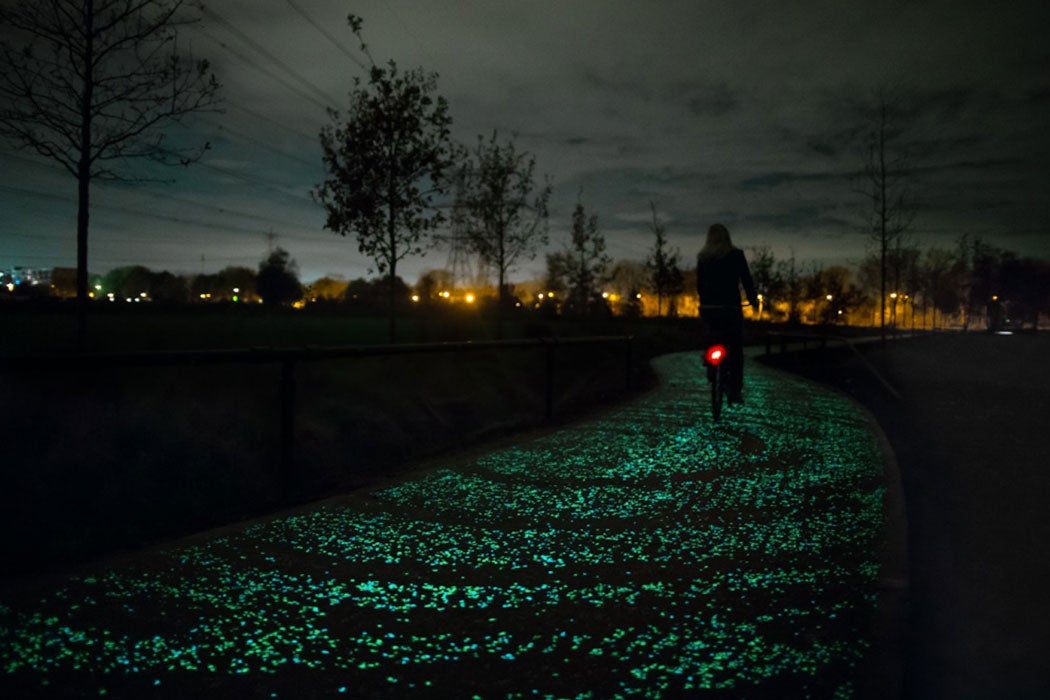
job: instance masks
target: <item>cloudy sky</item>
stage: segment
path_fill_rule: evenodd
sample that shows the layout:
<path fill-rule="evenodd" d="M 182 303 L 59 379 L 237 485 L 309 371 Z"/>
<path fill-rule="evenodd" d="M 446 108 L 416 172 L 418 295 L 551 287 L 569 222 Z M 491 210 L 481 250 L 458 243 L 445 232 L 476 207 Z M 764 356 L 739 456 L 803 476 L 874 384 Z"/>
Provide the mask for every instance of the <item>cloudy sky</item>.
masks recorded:
<path fill-rule="evenodd" d="M 853 177 L 866 158 L 857 135 L 865 125 L 858 109 L 881 88 L 893 88 L 905 107 L 916 214 L 911 233 L 919 245 L 950 246 L 964 232 L 1023 254 L 1050 257 L 1050 3 L 1040 0 L 995 3 L 966 0 L 761 2 L 570 0 L 501 1 L 497 0 L 212 0 L 199 30 L 184 33 L 179 44 L 210 60 L 224 88 L 224 112 L 196 118 L 179 138 L 195 136 L 212 144 L 202 164 L 169 171 L 170 184 L 95 187 L 90 259 L 92 273 L 135 263 L 178 272 L 213 271 L 230 264 L 256 266 L 272 244 L 289 250 L 307 281 L 323 275 L 367 276 L 372 263 L 357 252 L 357 244 L 323 229 L 324 215 L 308 194 L 324 177 L 317 134 L 326 121 L 325 106 L 344 107 L 351 81 L 367 63 L 345 23 L 348 11 L 361 16 L 373 59 L 439 73 L 439 90 L 450 101 L 454 136 L 466 145 L 496 129 L 536 156 L 538 170 L 554 179 L 550 226 L 553 249 L 564 244 L 576 195 L 598 218 L 613 258 L 643 260 L 651 244 L 649 201 L 654 202 L 685 259 L 694 256 L 709 223 L 724 222 L 739 246 L 770 245 L 776 254 L 832 265 L 862 258 L 870 242 L 863 233 L 863 201 Z M 72 266 L 75 260 L 75 182 L 45 161 L 0 142 L 0 268 Z M 445 267 L 449 254 L 436 250 L 403 266 L 409 283 L 424 269 Z M 542 255 L 511 275 L 523 279 L 542 275 Z"/>

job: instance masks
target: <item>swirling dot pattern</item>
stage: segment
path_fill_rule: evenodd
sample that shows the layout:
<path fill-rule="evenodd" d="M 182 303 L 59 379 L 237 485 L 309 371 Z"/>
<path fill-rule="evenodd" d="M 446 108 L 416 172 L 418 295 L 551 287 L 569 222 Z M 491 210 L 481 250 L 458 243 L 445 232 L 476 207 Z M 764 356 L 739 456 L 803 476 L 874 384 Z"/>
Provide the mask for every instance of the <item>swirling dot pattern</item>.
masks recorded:
<path fill-rule="evenodd" d="M 657 358 L 660 387 L 597 418 L 390 484 L 261 521 L 126 557 L 50 585 L 27 587 L 0 596 L 0 686 L 29 697 L 268 697 L 657 698 L 705 693 L 710 697 L 853 697 L 858 668 L 869 648 L 883 528 L 883 477 L 879 446 L 864 415 L 847 400 L 814 385 L 750 364 L 746 405 L 731 407 L 716 426 L 705 409 L 706 383 L 698 355 L 686 353 Z"/>

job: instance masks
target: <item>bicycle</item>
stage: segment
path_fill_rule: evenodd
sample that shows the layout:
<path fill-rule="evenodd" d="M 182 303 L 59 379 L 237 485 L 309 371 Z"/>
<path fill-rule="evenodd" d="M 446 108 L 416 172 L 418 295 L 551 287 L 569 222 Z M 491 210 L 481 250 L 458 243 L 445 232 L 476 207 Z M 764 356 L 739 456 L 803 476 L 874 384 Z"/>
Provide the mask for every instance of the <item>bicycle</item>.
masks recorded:
<path fill-rule="evenodd" d="M 711 407 L 713 419 L 717 423 L 720 419 L 722 407 L 725 400 L 730 379 L 729 367 L 723 364 L 729 353 L 728 348 L 720 342 L 710 343 L 704 353 L 704 364 L 707 368 L 707 375 L 711 390 Z"/>
<path fill-rule="evenodd" d="M 727 338 L 722 337 L 719 331 L 707 324 L 706 329 L 706 348 L 703 355 L 703 363 L 707 370 L 707 377 L 711 387 L 711 408 L 713 419 L 717 423 L 720 419 L 723 405 L 733 385 L 733 379 L 731 367 L 732 363 L 726 361 L 730 354 L 730 344 Z M 709 310 L 727 308 L 719 306 L 708 306 L 700 308 Z M 740 348 L 736 348 L 735 352 L 740 352 Z"/>

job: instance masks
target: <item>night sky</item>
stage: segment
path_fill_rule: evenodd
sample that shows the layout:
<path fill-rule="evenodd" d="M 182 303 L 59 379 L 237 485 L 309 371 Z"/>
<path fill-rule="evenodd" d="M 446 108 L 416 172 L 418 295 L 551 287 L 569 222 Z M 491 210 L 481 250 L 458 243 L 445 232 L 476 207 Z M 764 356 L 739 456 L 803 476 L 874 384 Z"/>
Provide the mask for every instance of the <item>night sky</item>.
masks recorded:
<path fill-rule="evenodd" d="M 439 91 L 449 99 L 455 138 L 468 146 L 495 129 L 537 156 L 537 169 L 554 179 L 550 226 L 553 250 L 565 241 L 577 192 L 599 221 L 613 258 L 643 260 L 651 244 L 649 201 L 653 201 L 686 259 L 693 257 L 710 222 L 727 223 L 738 246 L 769 245 L 777 255 L 832 264 L 858 260 L 870 242 L 863 232 L 863 199 L 850 177 L 864 165 L 856 107 L 881 87 L 894 87 L 907 105 L 917 213 L 912 229 L 915 244 L 951 247 L 962 232 L 1026 255 L 1050 256 L 1050 43 L 1050 5 L 1043 0 L 1012 2 L 742 2 L 561 0 L 534 2 L 361 0 L 225 0 L 211 3 L 201 28 L 181 35 L 179 45 L 211 60 L 224 89 L 225 113 L 201 115 L 169 135 L 175 142 L 209 141 L 212 148 L 200 165 L 161 172 L 172 184 L 96 185 L 91 235 L 91 272 L 134 263 L 177 272 L 212 272 L 228 265 L 256 266 L 272 244 L 286 248 L 298 263 L 305 282 L 324 275 L 367 276 L 372 263 L 358 253 L 356 243 L 323 229 L 323 212 L 308 194 L 324 177 L 317 132 L 327 121 L 325 106 L 345 107 L 350 82 L 368 63 L 344 20 L 349 11 L 361 16 L 373 59 L 438 72 Z M 0 149 L 0 268 L 75 265 L 75 181 L 61 170 L 4 142 Z M 398 268 L 409 283 L 424 269 L 445 267 L 448 254 L 437 249 Z M 543 255 L 512 273 L 516 281 L 542 275 Z"/>

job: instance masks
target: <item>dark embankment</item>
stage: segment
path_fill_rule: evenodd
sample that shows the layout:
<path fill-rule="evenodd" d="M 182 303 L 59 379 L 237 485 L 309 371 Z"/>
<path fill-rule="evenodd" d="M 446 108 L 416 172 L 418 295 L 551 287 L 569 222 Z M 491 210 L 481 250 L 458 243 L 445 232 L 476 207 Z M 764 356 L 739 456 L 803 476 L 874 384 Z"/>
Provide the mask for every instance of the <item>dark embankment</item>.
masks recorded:
<path fill-rule="evenodd" d="M 295 465 L 289 482 L 281 475 L 281 366 L 274 363 L 75 369 L 60 361 L 52 368 L 0 373 L 0 423 L 3 439 L 0 500 L 0 577 L 43 571 L 60 571 L 85 559 L 228 523 L 398 476 L 428 458 L 546 426 L 547 355 L 543 346 L 507 350 L 450 352 L 303 362 L 295 365 Z M 99 350 L 148 350 L 379 343 L 384 326 L 373 319 L 237 313 L 210 315 L 184 313 L 115 315 L 92 319 Z M 625 383 L 625 343 L 555 347 L 552 381 L 554 421 L 566 421 L 644 390 L 653 382 L 647 358 L 681 346 L 683 333 L 677 325 L 530 322 L 506 324 L 511 337 L 634 334 L 630 390 Z M 50 317 L 21 312 L 2 318 L 7 356 L 25 355 L 35 348 L 54 353 L 57 337 Z M 445 323 L 409 319 L 401 324 L 410 341 L 485 339 L 492 326 L 477 320 L 447 318 Z"/>
<path fill-rule="evenodd" d="M 1050 488 L 1046 467 L 1047 417 L 1050 413 L 1050 337 L 1029 335 L 1002 336 L 953 334 L 859 347 L 861 355 L 845 349 L 791 353 L 766 359 L 769 364 L 836 386 L 868 406 L 886 432 L 899 462 L 908 520 L 909 571 L 907 661 L 904 686 L 908 698 L 1050 698 L 1050 624 L 1050 600 L 1044 592 L 1050 564 L 1045 552 L 1050 536 L 1050 519 L 1046 514 Z M 900 394 L 895 398 L 876 373 Z"/>

